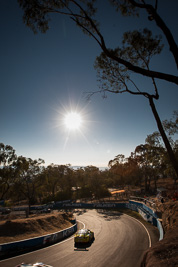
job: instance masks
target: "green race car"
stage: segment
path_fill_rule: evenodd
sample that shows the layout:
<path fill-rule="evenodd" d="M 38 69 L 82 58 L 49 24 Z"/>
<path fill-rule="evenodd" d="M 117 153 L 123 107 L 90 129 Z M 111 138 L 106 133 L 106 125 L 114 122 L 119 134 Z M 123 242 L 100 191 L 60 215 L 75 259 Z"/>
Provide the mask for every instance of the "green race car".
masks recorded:
<path fill-rule="evenodd" d="M 75 234 L 74 241 L 74 246 L 76 246 L 84 244 L 91 243 L 94 239 L 94 232 L 90 231 L 92 230 L 86 229 L 82 229 L 80 230 Z"/>

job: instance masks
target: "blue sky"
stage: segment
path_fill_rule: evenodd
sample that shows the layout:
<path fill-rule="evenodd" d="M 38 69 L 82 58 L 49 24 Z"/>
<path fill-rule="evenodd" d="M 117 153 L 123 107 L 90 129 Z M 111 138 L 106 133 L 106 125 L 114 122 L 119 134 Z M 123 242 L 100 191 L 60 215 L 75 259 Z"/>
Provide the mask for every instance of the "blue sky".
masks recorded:
<path fill-rule="evenodd" d="M 88 165 L 107 166 L 108 162 L 119 154 L 124 154 L 127 158 L 137 145 L 144 143 L 147 136 L 157 130 L 156 124 L 148 103 L 146 99 L 126 94 L 118 95 L 109 94 L 105 101 L 99 93 L 93 96 L 90 102 L 85 101 L 84 92 L 98 90 L 96 74 L 93 65 L 96 57 L 101 51 L 95 41 L 82 33 L 69 19 L 61 16 L 53 15 L 50 25 L 50 30 L 45 34 L 39 33 L 35 35 L 32 31 L 23 24 L 22 17 L 23 13 L 15 0 L 0 1 L 0 32 L 1 36 L 0 49 L 0 71 L 1 75 L 0 86 L 1 103 L 0 108 L 1 119 L 0 128 L 0 142 L 13 146 L 18 156 L 22 155 L 34 159 L 40 158 L 44 159 L 46 164 L 67 164 L 84 166 Z M 115 13 L 110 13 L 111 8 L 107 5 L 107 1 L 102 1 L 103 4 L 98 15 L 101 21 L 101 30 L 106 39 L 106 44 L 110 47 L 116 47 L 120 41 L 124 31 L 135 29 L 140 29 L 146 26 L 150 28 L 156 33 L 160 33 L 155 26 L 154 22 L 150 22 L 142 17 L 138 19 L 124 18 Z M 178 91 L 177 86 L 166 82 L 158 81 L 160 98 L 155 105 L 162 120 L 171 118 L 174 109 L 178 109 Z M 160 13 L 178 42 L 178 26 L 175 22 L 177 18 L 178 2 L 174 0 L 171 7 L 170 1 L 160 1 Z M 170 73 L 177 74 L 174 62 L 166 44 L 161 56 L 153 59 L 152 69 Z M 64 116 L 71 111 L 75 111 L 81 114 L 83 122 L 79 130 L 69 132 L 63 122 Z M 149 80 L 137 77 L 137 82 L 145 89 L 149 87 Z M 122 26 L 120 32 L 118 26 Z"/>

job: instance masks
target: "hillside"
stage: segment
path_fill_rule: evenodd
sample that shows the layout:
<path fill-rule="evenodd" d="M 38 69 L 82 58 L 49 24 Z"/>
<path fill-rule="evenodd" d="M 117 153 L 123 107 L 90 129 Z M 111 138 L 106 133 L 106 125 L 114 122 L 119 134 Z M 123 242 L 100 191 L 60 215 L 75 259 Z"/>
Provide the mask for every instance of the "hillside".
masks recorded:
<path fill-rule="evenodd" d="M 47 234 L 56 232 L 67 228 L 71 226 L 72 226 L 71 219 L 73 218 L 71 213 L 65 213 L 54 211 L 53 213 L 47 214 L 31 216 L 30 218 L 14 218 L 0 221 L 0 244 L 20 240 L 22 240 Z"/>
<path fill-rule="evenodd" d="M 145 253 L 145 255 L 143 259 L 141 267 L 154 267 L 152 266 L 161 267 L 178 267 L 178 201 L 172 202 L 174 201 L 169 201 L 163 204 L 159 204 L 159 209 L 162 213 L 162 223 L 164 231 L 164 239 L 157 243 Z"/>

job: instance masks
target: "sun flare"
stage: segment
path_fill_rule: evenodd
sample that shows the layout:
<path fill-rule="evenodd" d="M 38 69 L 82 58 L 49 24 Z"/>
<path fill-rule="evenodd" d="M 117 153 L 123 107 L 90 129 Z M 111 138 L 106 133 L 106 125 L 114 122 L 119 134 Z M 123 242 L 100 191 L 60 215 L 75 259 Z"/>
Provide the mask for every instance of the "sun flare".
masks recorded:
<path fill-rule="evenodd" d="M 68 113 L 65 117 L 64 122 L 66 126 L 69 130 L 78 130 L 80 128 L 82 121 L 81 115 L 79 113 L 73 112 Z"/>

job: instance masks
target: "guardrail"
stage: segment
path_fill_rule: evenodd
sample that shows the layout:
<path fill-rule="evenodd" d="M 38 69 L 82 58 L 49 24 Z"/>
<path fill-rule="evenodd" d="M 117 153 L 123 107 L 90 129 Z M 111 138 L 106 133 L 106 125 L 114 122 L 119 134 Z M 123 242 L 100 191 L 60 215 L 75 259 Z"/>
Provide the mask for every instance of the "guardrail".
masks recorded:
<path fill-rule="evenodd" d="M 130 200 L 134 200 L 144 202 L 146 204 L 150 204 L 148 205 L 154 209 L 156 208 L 155 203 L 155 202 L 150 200 L 146 198 L 131 196 L 130 195 Z"/>

